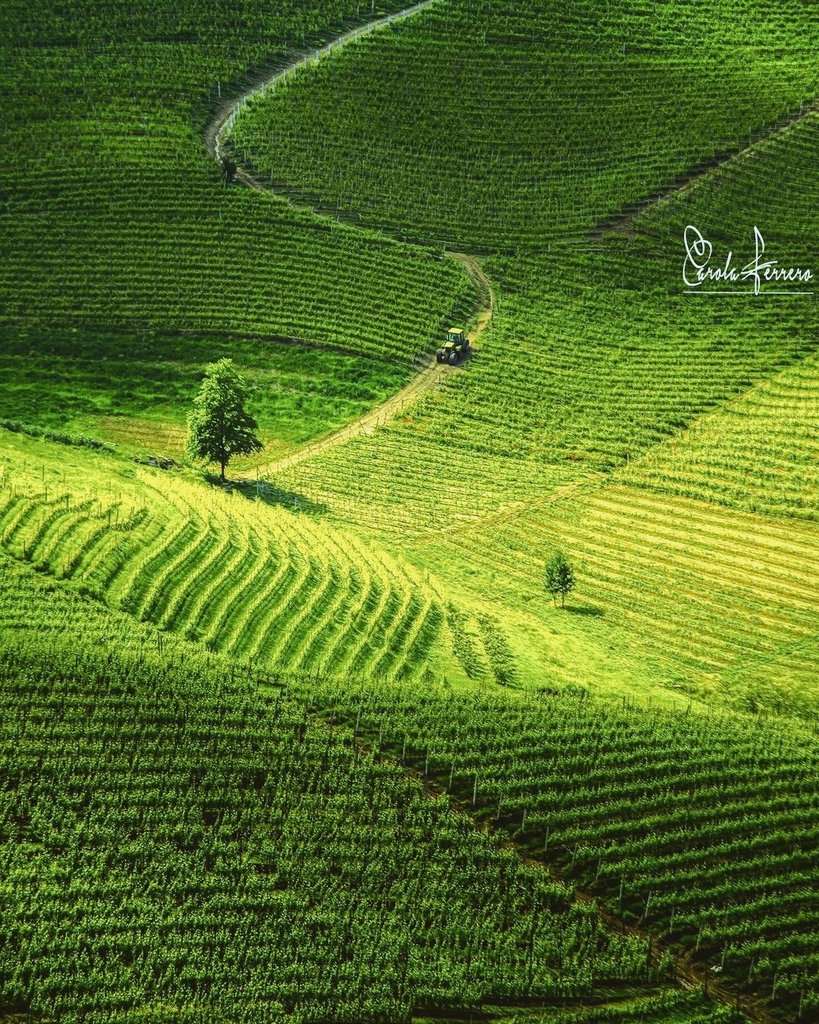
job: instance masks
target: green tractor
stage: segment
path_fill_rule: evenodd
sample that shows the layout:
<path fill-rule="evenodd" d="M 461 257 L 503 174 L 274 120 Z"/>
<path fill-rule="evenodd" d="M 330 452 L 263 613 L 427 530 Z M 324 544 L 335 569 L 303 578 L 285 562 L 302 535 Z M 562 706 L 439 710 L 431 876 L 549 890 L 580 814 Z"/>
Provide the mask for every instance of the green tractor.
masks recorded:
<path fill-rule="evenodd" d="M 460 327 L 451 327 L 447 332 L 447 340 L 436 352 L 437 363 L 447 363 L 453 366 L 467 357 L 471 352 L 471 346 L 464 329 Z"/>

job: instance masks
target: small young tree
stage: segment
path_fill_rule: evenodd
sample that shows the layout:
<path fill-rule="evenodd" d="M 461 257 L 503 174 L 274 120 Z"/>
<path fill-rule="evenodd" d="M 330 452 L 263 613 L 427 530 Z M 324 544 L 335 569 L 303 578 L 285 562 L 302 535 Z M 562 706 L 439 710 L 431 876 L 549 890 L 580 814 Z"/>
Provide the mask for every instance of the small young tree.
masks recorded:
<path fill-rule="evenodd" d="M 562 552 L 557 551 L 547 563 L 545 574 L 545 585 L 547 590 L 551 595 L 555 604 L 558 595 L 562 597 L 562 607 L 565 607 L 565 598 L 573 589 L 575 585 L 575 579 L 572 567 Z"/>
<path fill-rule="evenodd" d="M 224 358 L 206 367 L 206 374 L 188 418 L 187 450 L 190 457 L 220 463 L 220 479 L 225 482 L 225 470 L 230 458 L 236 455 L 248 455 L 261 450 L 263 445 L 255 433 L 258 429 L 258 423 L 244 408 L 250 390 L 230 359 Z"/>

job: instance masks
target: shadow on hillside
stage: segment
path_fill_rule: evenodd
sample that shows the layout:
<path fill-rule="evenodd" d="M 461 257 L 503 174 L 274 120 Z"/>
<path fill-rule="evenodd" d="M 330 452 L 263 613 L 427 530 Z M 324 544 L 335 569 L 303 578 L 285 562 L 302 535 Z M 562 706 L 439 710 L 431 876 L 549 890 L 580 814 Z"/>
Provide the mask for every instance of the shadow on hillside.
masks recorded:
<path fill-rule="evenodd" d="M 287 489 L 266 481 L 232 481 L 227 485 L 229 489 L 237 491 L 247 498 L 261 500 L 267 505 L 286 508 L 291 511 L 304 513 L 318 516 L 328 514 L 329 508 L 326 504 L 314 501 L 300 493 Z M 211 482 L 218 483 L 218 478 L 214 477 Z"/>
<path fill-rule="evenodd" d="M 565 611 L 575 615 L 598 617 L 604 617 L 605 611 L 601 608 L 594 606 L 585 606 L 565 605 Z"/>

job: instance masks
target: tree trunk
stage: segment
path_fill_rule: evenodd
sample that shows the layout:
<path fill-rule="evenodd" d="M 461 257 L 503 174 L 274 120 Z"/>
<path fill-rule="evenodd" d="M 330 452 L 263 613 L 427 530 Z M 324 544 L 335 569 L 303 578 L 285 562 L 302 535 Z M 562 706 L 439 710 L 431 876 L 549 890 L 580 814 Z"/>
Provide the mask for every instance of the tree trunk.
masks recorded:
<path fill-rule="evenodd" d="M 226 465 L 227 461 L 225 457 L 223 456 L 220 461 L 221 467 L 221 473 L 220 478 L 223 485 L 225 482 L 225 473 Z"/>

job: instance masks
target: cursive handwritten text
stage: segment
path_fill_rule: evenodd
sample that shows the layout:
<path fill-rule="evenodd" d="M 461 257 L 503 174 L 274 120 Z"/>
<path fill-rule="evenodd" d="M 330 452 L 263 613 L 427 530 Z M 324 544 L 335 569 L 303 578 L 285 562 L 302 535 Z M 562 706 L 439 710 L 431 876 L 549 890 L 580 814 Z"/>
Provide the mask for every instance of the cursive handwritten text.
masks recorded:
<path fill-rule="evenodd" d="M 683 268 L 683 280 L 688 288 L 700 288 L 708 282 L 753 283 L 753 294 L 813 294 L 804 291 L 787 292 L 764 288 L 762 284 L 771 282 L 806 283 L 813 279 L 813 271 L 798 267 L 782 267 L 776 259 L 764 259 L 765 241 L 758 227 L 754 227 L 755 256 L 743 266 L 734 266 L 733 252 L 729 250 L 722 264 L 713 264 L 713 246 L 694 225 L 687 225 L 684 235 L 685 257 Z M 724 294 L 738 294 L 725 289 Z"/>

